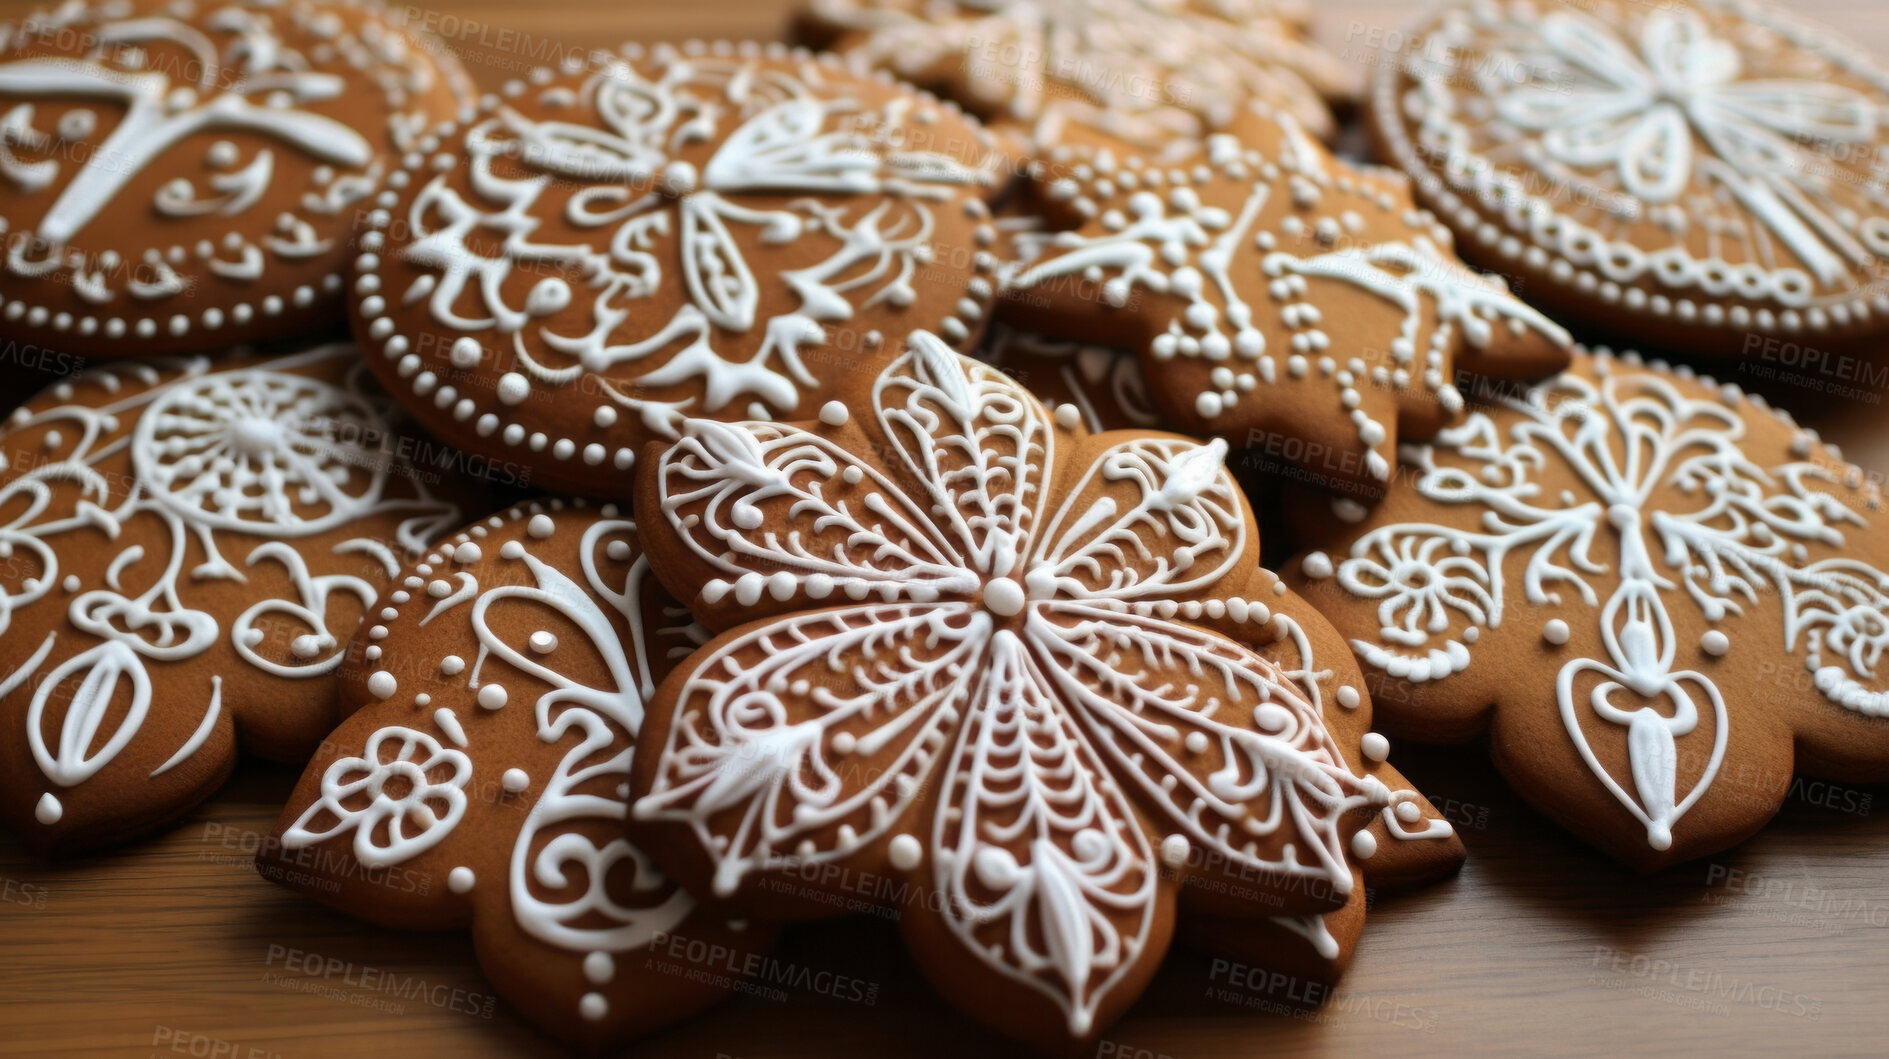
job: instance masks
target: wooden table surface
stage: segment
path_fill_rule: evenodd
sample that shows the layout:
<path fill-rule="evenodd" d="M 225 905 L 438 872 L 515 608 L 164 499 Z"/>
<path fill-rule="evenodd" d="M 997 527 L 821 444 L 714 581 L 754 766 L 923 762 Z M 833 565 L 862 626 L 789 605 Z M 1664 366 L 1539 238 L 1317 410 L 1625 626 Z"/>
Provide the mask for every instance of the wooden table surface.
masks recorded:
<path fill-rule="evenodd" d="M 1395 760 L 1460 828 L 1472 856 L 1459 878 L 1415 893 L 1385 898 L 1374 910 L 1353 969 L 1327 1004 L 1310 1007 L 1198 955 L 1177 950 L 1140 1005 L 1110 1032 L 1095 1054 L 1138 1059 L 1276 1054 L 1460 1055 L 1471 1050 L 1509 1053 L 1882 1054 L 1888 1049 L 1889 791 L 1800 781 L 1775 824 L 1736 850 L 1652 877 L 1633 876 L 1601 860 L 1512 797 L 1475 748 L 1441 751 L 1403 745 Z M 295 779 L 288 769 L 245 764 L 232 784 L 169 834 L 111 855 L 46 865 L 0 835 L 0 1054 L 223 1057 L 548 1054 L 554 1049 L 489 995 L 462 935 L 403 935 L 368 928 L 259 880 L 250 858 Z M 1012 1050 L 931 999 L 888 926 L 850 921 L 791 932 L 781 958 L 852 973 L 880 987 L 871 1006 L 811 995 L 733 1000 L 632 1050 L 650 1056 L 1005 1055 Z M 779 34 L 789 0 L 533 0 L 439 0 L 414 12 L 463 46 L 476 79 L 494 86 L 538 58 L 621 40 Z M 1828 375 L 1802 374 L 1761 383 L 1779 403 L 1802 411 L 1869 469 L 1889 468 L 1889 430 L 1882 425 L 1885 386 L 1835 397 Z M 1371 27 L 1397 27 L 1403 4 L 1321 1 L 1320 36 L 1362 68 Z M 1889 56 L 1889 13 L 1878 0 L 1797 0 L 1796 9 L 1838 25 L 1854 43 Z M 26 10 L 18 0 L 0 0 L 0 16 Z M 299 970 L 313 963 L 337 969 L 313 978 Z"/>

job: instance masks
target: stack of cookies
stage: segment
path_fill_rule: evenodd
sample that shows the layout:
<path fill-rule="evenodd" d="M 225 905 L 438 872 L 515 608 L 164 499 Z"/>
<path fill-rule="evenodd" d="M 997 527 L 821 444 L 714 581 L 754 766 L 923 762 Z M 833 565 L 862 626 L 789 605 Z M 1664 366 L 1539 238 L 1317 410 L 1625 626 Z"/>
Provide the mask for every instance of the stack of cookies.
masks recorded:
<path fill-rule="evenodd" d="M 1700 371 L 1782 338 L 1864 349 L 1889 326 L 1889 172 L 1877 163 L 1889 75 L 1819 31 L 1746 0 L 1481 0 L 1444 5 L 1380 61 L 1360 107 L 1298 5 L 1270 0 L 1066 0 L 1027 4 L 814 0 L 786 42 L 625 43 L 477 90 L 447 48 L 371 0 L 74 0 L 0 32 L 0 328 L 24 381 L 0 447 L 0 827 L 49 856 L 115 846 L 175 824 L 251 755 L 302 770 L 257 864 L 262 876 L 390 928 L 467 930 L 494 989 L 548 1035 L 587 1051 L 624 1043 L 706 1009 L 764 967 L 779 927 L 877 907 L 945 1002 L 1026 1045 L 1057 1053 L 1094 1041 L 1137 1000 L 1174 940 L 1328 983 L 1343 973 L 1365 925 L 1365 893 L 1447 877 L 1466 853 L 1444 816 L 1387 762 L 1390 744 L 1482 740 L 1520 795 L 1608 856 L 1647 871 L 1736 845 L 1773 815 L 1795 771 L 1860 783 L 1889 777 L 1889 542 L 1875 486 L 1786 412 Z M 1385 169 L 1345 159 L 1332 146 L 1355 113 Z M 1713 785 L 1729 772 L 1777 778 L 1762 797 Z M 1801 666 L 1805 679 L 1758 694 L 1757 673 Z M 446 881 L 431 890 L 380 885 L 396 869 Z"/>

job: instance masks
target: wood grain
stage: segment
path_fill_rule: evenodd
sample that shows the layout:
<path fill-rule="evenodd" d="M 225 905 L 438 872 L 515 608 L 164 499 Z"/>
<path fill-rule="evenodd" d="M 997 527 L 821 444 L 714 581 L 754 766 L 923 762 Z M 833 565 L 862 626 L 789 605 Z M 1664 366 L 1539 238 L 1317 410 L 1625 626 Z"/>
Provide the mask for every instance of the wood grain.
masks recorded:
<path fill-rule="evenodd" d="M 1777 822 L 1757 838 L 1719 857 L 1648 878 L 1629 875 L 1602 861 L 1515 800 L 1474 748 L 1443 751 L 1401 746 L 1397 761 L 1460 827 L 1472 859 L 1458 879 L 1377 905 L 1351 973 L 1324 1005 L 1302 1004 L 1304 988 L 1290 982 L 1269 991 L 1243 971 L 1177 950 L 1144 1000 L 1096 1053 L 1140 1059 L 1288 1054 L 1446 1055 L 1485 1051 L 1545 1053 L 1882 1054 L 1889 1024 L 1882 984 L 1889 929 L 1889 821 L 1882 791 L 1800 781 Z M 0 1054 L 239 1057 L 550 1054 L 551 1047 L 489 995 L 462 935 L 408 935 L 372 929 L 259 880 L 250 859 L 295 778 L 284 768 L 245 764 L 229 787 L 168 835 L 115 854 L 47 865 L 0 836 Z M 1009 1055 L 1013 1050 L 933 1001 L 886 923 L 856 921 L 796 929 L 779 959 L 861 977 L 877 987 L 872 1005 L 795 992 L 782 999 L 738 998 L 633 1050 L 649 1056 L 891 1055 L 912 1056 Z M 444 0 L 414 13 L 454 39 L 480 82 L 494 86 L 532 63 L 624 39 L 777 35 L 785 24 L 786 0 L 602 3 L 585 0 Z M 1759 386 L 1843 443 L 1866 467 L 1889 467 L 1883 381 L 1837 396 L 1830 377 L 1814 374 Z M 1399 25 L 1401 4 L 1320 3 L 1320 35 L 1363 67 L 1367 29 Z M 1889 19 L 1878 0 L 1826 0 L 1794 6 L 1841 28 L 1855 44 L 1889 55 Z M 4 0 L 0 15 L 16 15 L 28 5 Z"/>

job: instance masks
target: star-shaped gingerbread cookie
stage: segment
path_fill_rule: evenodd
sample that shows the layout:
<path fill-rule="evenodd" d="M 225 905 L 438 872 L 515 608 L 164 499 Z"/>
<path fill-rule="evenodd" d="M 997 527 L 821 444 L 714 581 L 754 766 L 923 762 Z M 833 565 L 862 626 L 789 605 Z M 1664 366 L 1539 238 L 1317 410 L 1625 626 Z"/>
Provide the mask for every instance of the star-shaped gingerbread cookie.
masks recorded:
<path fill-rule="evenodd" d="M 1104 149 L 1068 150 L 1037 166 L 1031 190 L 1052 231 L 1015 237 L 1021 259 L 1008 269 L 1002 315 L 1044 335 L 1091 340 L 1140 350 L 1155 403 L 1175 428 L 1273 452 L 1302 475 L 1335 488 L 1375 495 L 1392 476 L 1398 438 L 1428 436 L 1461 410 L 1457 373 L 1529 378 L 1563 366 L 1569 335 L 1489 278 L 1469 270 L 1456 258 L 1448 231 L 1412 204 L 1405 180 L 1343 163 L 1288 121 L 1249 115 L 1190 158 L 1169 165 Z"/>

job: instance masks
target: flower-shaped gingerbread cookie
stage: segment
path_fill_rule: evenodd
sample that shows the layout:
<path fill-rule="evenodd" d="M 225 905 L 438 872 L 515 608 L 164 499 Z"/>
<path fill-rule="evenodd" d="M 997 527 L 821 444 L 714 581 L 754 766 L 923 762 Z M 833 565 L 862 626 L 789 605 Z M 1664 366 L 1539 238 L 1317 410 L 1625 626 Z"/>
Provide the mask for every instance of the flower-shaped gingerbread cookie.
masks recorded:
<path fill-rule="evenodd" d="M 1062 142 L 1069 125 L 1083 126 L 1136 146 L 1153 148 L 1203 136 L 1226 125 L 1241 109 L 1255 103 L 1287 112 L 1320 137 L 1336 131 L 1325 100 L 1349 94 L 1352 79 L 1342 62 L 1310 41 L 1309 12 L 1299 0 L 954 0 L 813 0 L 801 23 L 811 37 L 859 62 L 882 68 L 952 98 L 999 127 L 1018 127 L 1039 147 Z"/>
<path fill-rule="evenodd" d="M 652 577 L 633 522 L 610 506 L 594 509 L 554 501 L 521 507 L 474 523 L 406 570 L 387 606 L 353 643 L 341 676 L 343 707 L 354 711 L 309 764 L 257 866 L 263 874 L 374 922 L 413 930 L 471 925 L 480 962 L 499 992 L 546 1032 L 579 1046 L 598 1049 L 683 1018 L 727 992 L 709 980 L 767 947 L 768 931 L 736 929 L 704 913 L 623 834 L 632 750 L 656 683 L 702 639 L 702 631 Z M 679 941 L 739 954 L 709 968 L 651 953 Z"/>
<path fill-rule="evenodd" d="M 128 0 L 73 0 L 0 29 L 0 285 L 0 334 L 65 351 L 118 355 L 198 351 L 262 338 L 284 338 L 328 327 L 339 303 L 356 216 L 417 130 L 453 115 L 471 90 L 457 62 L 439 42 L 411 34 L 373 0 L 292 0 L 269 4 Z"/>
<path fill-rule="evenodd" d="M 1889 142 L 1889 72 L 1830 32 L 1801 23 L 1780 6 L 1748 0 L 1498 0 L 1442 5 L 1405 36 L 1410 45 L 1381 64 L 1372 95 L 1372 131 L 1384 156 L 1412 175 L 1420 198 L 1461 234 L 1466 253 L 1492 268 L 1525 277 L 1532 295 L 1567 318 L 1635 342 L 1736 354 L 1780 336 L 1834 340 L 1882 334 L 1889 317 L 1889 174 L 1881 160 Z"/>
<path fill-rule="evenodd" d="M 1021 261 L 1009 268 L 1005 315 L 1040 333 L 1140 349 L 1155 402 L 1177 428 L 1271 450 L 1327 485 L 1375 494 L 1392 474 L 1397 436 L 1428 436 L 1462 407 L 1454 372 L 1530 377 L 1557 371 L 1566 361 L 1566 332 L 1457 260 L 1447 230 L 1413 207 L 1404 181 L 1380 172 L 1357 169 L 1333 157 L 1290 122 L 1249 115 L 1190 159 L 1170 165 L 1102 150 L 1071 150 L 1038 167 L 1033 191 L 1052 224 L 1071 222 L 1074 230 L 1017 236 Z"/>
<path fill-rule="evenodd" d="M 995 282 L 987 198 L 997 193 L 990 134 L 946 105 L 888 81 L 845 72 L 831 57 L 751 43 L 626 48 L 511 83 L 467 121 L 411 155 L 361 241 L 353 321 L 386 384 L 436 433 L 472 451 L 531 466 L 537 480 L 584 494 L 626 494 L 635 452 L 647 440 L 672 438 L 682 417 L 744 418 L 811 417 L 852 371 L 874 372 L 894 355 L 897 337 L 920 325 L 967 344 L 979 329 Z"/>
<path fill-rule="evenodd" d="M 335 722 L 334 676 L 348 639 L 398 570 L 401 552 L 417 552 L 462 516 L 427 485 L 440 471 L 417 463 L 394 426 L 391 402 L 373 386 L 355 346 L 343 344 L 275 358 L 161 360 L 99 369 L 53 387 L 15 412 L 0 437 L 0 553 L 10 558 L 0 591 L 0 817 L 30 844 L 58 852 L 117 841 L 149 831 L 190 808 L 221 784 L 234 764 L 237 744 L 266 758 L 300 761 Z"/>
<path fill-rule="evenodd" d="M 1006 1031 L 1040 1043 L 1092 1036 L 1123 1010 L 1149 978 L 1167 944 L 1181 878 L 1194 905 L 1247 916 L 1329 911 L 1352 888 L 1351 837 L 1392 800 L 1385 783 L 1355 774 L 1317 707 L 1236 633 L 1266 618 L 1251 511 L 1223 466 L 1224 445 L 1132 430 L 1089 435 L 1074 414 L 1052 414 L 1013 380 L 918 331 L 901 357 L 809 424 L 687 422 L 681 442 L 646 456 L 637 491 L 645 544 L 662 579 L 718 635 L 660 687 L 638 751 L 635 786 L 652 853 L 687 885 L 765 915 L 796 912 L 768 883 L 783 872 L 896 873 L 911 881 L 901 925 L 932 979 L 951 1000 Z"/>
<path fill-rule="evenodd" d="M 1653 867 L 1718 851 L 1752 834 L 1778 809 L 1797 768 L 1836 779 L 1871 780 L 1889 771 L 1889 692 L 1877 670 L 1889 635 L 1889 556 L 1876 489 L 1788 419 L 1730 387 L 1640 360 L 1582 353 L 1571 370 L 1522 395 L 1492 402 L 1406 457 L 1414 481 L 1357 524 L 1326 537 L 1288 572 L 1343 632 L 1369 670 L 1437 689 L 1416 704 L 1379 703 L 1387 727 L 1427 741 L 1459 741 L 1486 727 L 1497 765 L 1543 812 L 1630 865 Z"/>

